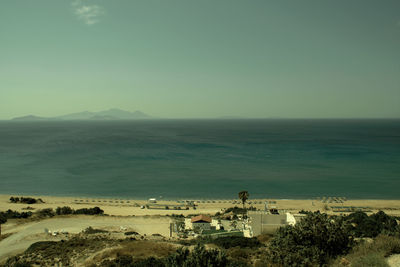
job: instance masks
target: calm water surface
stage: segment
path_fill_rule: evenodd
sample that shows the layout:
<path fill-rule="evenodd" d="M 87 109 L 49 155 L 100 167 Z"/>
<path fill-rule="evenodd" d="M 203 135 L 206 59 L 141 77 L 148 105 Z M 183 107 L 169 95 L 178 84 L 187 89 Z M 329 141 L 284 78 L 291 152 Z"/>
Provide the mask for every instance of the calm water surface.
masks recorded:
<path fill-rule="evenodd" d="M 252 197 L 295 198 L 326 196 L 345 196 L 351 198 L 400 198 L 400 120 L 148 120 L 144 121 L 112 121 L 22 122 L 6 121 L 0 122 L 0 193 L 90 196 L 133 198 L 163 197 L 168 198 L 236 198 L 239 190 L 247 189 Z"/>

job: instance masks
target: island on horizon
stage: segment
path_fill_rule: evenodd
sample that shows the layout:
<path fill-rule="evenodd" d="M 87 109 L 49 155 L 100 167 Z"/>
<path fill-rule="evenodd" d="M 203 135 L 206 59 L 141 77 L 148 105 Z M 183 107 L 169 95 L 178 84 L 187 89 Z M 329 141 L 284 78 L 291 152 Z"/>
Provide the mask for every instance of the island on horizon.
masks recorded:
<path fill-rule="evenodd" d="M 11 120 L 16 121 L 56 121 L 79 120 L 133 120 L 148 119 L 152 119 L 153 117 L 139 110 L 132 112 L 116 108 L 112 108 L 110 109 L 97 112 L 86 111 L 68 114 L 59 116 L 51 117 L 42 117 L 34 115 L 30 115 L 12 118 Z"/>

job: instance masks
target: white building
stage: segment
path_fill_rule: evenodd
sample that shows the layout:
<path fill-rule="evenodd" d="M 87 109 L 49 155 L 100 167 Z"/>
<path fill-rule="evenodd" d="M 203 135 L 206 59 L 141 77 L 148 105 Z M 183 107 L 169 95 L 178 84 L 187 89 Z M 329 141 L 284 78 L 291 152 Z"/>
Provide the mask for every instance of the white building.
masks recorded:
<path fill-rule="evenodd" d="M 211 224 L 212 220 L 211 217 L 204 215 L 200 215 L 193 217 L 190 219 L 185 219 L 185 229 L 189 229 L 210 230 L 211 228 Z"/>
<path fill-rule="evenodd" d="M 288 225 L 295 225 L 296 221 L 295 217 L 291 213 L 279 214 L 272 214 L 264 212 L 256 211 L 248 211 L 248 224 L 247 231 L 245 231 L 245 235 L 252 237 L 257 236 L 261 234 L 272 234 L 280 227 Z"/>

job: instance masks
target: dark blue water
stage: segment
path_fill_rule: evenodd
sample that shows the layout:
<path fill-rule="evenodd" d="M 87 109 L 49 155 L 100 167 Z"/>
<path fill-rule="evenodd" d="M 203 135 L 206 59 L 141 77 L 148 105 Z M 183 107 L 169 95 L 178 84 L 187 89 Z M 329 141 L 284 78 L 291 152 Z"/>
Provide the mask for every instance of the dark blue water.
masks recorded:
<path fill-rule="evenodd" d="M 238 190 L 248 190 L 251 197 L 298 198 L 325 196 L 345 196 L 351 198 L 400 198 L 400 120 L 170 120 L 150 121 L 123 121 L 101 122 L 97 121 L 53 122 L 0 122 L 0 193 L 91 196 L 141 198 L 164 196 L 168 198 L 236 198 Z"/>

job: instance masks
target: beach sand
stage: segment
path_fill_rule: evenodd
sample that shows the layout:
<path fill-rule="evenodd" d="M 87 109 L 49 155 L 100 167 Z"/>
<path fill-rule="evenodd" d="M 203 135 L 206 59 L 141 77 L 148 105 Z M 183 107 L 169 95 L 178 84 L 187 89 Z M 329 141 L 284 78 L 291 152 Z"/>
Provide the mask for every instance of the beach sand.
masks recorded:
<path fill-rule="evenodd" d="M 143 209 L 139 207 L 148 204 L 148 200 L 137 200 L 98 198 L 62 197 L 48 196 L 33 196 L 23 195 L 27 197 L 40 198 L 46 203 L 34 204 L 27 204 L 13 203 L 9 202 L 11 195 L 0 195 L 0 211 L 5 211 L 9 209 L 19 211 L 26 211 L 28 206 L 33 208 L 33 212 L 41 209 L 68 206 L 74 209 L 100 207 L 108 216 L 92 216 L 78 215 L 56 216 L 52 218 L 43 219 L 39 221 L 27 219 L 8 220 L 6 224 L 2 225 L 3 234 L 13 234 L 0 242 L 0 262 L 5 260 L 9 256 L 22 252 L 32 243 L 45 240 L 58 240 L 63 237 L 53 237 L 45 234 L 43 229 L 55 230 L 59 231 L 64 230 L 73 234 L 77 234 L 89 226 L 120 232 L 120 226 L 129 231 L 135 231 L 142 235 L 151 236 L 158 233 L 167 238 L 170 234 L 170 224 L 174 219 L 165 215 L 181 215 L 214 214 L 228 208 L 242 205 L 238 199 L 222 200 L 194 200 L 196 204 L 196 209 L 172 210 L 175 205 L 182 205 L 182 201 L 156 201 L 163 209 Z M 275 206 L 281 212 L 290 212 L 295 214 L 302 210 L 326 212 L 330 214 L 342 214 L 331 209 L 335 206 L 344 207 L 368 207 L 369 212 L 376 212 L 381 210 L 388 214 L 400 216 L 400 200 L 346 200 L 341 203 L 333 202 L 334 199 L 325 198 L 324 201 L 315 199 L 296 200 L 286 199 L 249 199 L 246 207 L 252 206 L 260 210 L 264 209 L 265 201 L 272 202 L 271 206 Z M 17 198 L 22 195 L 12 195 Z M 166 205 L 170 209 L 165 209 Z"/>
<path fill-rule="evenodd" d="M 157 204 L 168 206 L 169 210 L 162 206 L 161 209 L 142 209 L 140 206 L 148 204 L 147 200 L 99 198 L 62 197 L 48 196 L 31 196 L 23 195 L 27 197 L 41 198 L 45 203 L 35 204 L 27 205 L 29 204 L 12 203 L 9 201 L 10 195 L 0 195 L 0 211 L 10 210 L 22 211 L 29 206 L 37 210 L 47 208 L 57 209 L 57 207 L 68 206 L 74 209 L 89 208 L 97 206 L 104 210 L 105 214 L 117 216 L 173 215 L 172 214 L 180 215 L 201 214 L 213 214 L 220 212 L 224 209 L 235 206 L 242 207 L 239 199 L 221 200 L 194 200 L 197 205 L 195 211 L 192 207 L 188 210 L 172 210 L 173 206 L 181 204 L 176 201 L 168 200 L 157 201 Z M 371 212 L 376 212 L 381 210 L 388 214 L 396 216 L 400 216 L 400 200 L 384 200 L 360 199 L 354 200 L 350 199 L 346 200 L 342 203 L 329 203 L 314 199 L 274 199 L 272 200 L 277 202 L 271 205 L 280 210 L 296 213 L 302 210 L 311 211 L 315 211 L 319 210 L 331 214 L 340 214 L 340 212 L 333 212 L 331 207 L 368 207 Z M 263 210 L 265 201 L 271 201 L 272 199 L 248 199 L 247 207 L 251 206 Z M 13 195 L 15 197 L 22 197 L 17 195 Z"/>

